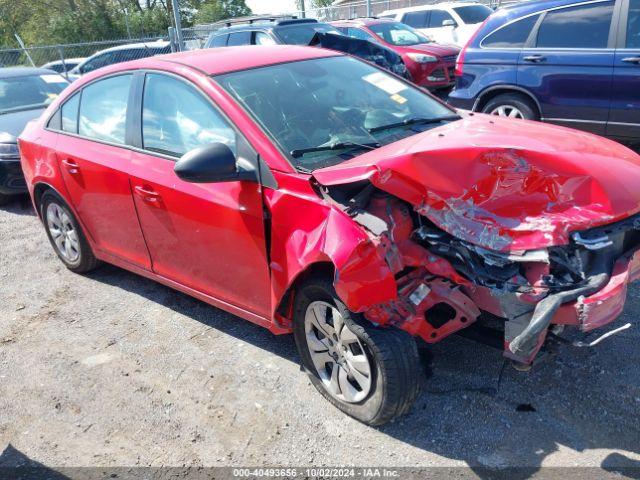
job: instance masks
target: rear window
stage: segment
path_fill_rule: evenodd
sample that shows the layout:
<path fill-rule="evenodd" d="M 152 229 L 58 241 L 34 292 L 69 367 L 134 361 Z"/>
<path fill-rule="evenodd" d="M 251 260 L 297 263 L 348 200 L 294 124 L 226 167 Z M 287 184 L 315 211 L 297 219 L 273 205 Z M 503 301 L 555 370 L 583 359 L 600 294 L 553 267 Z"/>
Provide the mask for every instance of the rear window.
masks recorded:
<path fill-rule="evenodd" d="M 228 37 L 228 35 L 218 35 L 213 38 L 209 46 L 210 47 L 222 47 L 226 46 Z"/>
<path fill-rule="evenodd" d="M 490 8 L 484 5 L 471 5 L 467 6 L 455 7 L 452 9 L 458 14 L 465 24 L 475 24 L 484 22 L 493 12 Z"/>
<path fill-rule="evenodd" d="M 282 39 L 283 43 L 291 45 L 309 45 L 316 33 L 329 33 L 341 35 L 340 31 L 331 25 L 320 23 L 308 23 L 310 24 L 305 24 L 282 26 L 274 30 L 278 37 Z"/>
<path fill-rule="evenodd" d="M 601 3 L 590 4 L 548 11 L 538 31 L 536 47 L 541 48 L 607 48 L 609 33 L 613 12 L 614 2 L 605 2 Z"/>
<path fill-rule="evenodd" d="M 523 48 L 540 15 L 538 14 L 517 21 L 507 25 L 495 31 L 486 37 L 482 42 L 482 47 L 491 48 Z"/>
<path fill-rule="evenodd" d="M 244 31 L 242 32 L 230 33 L 228 41 L 227 46 L 233 46 L 250 45 L 251 43 L 252 31 Z"/>

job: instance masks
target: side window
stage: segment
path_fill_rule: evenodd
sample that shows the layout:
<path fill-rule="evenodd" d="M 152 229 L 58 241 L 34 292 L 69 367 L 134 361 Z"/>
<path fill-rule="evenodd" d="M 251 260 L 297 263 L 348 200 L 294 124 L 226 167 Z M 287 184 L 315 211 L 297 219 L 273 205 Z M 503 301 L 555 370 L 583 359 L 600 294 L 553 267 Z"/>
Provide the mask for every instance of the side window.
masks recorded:
<path fill-rule="evenodd" d="M 79 114 L 79 134 L 94 139 L 119 144 L 125 144 L 125 131 L 127 106 L 132 75 L 120 75 L 95 82 L 84 88 L 82 92 Z"/>
<path fill-rule="evenodd" d="M 275 45 L 276 41 L 270 36 L 267 33 L 258 31 L 256 33 L 255 31 L 254 43 L 257 45 Z"/>
<path fill-rule="evenodd" d="M 455 22 L 452 16 L 447 12 L 443 10 L 432 10 L 431 13 L 429 23 L 429 28 L 440 28 L 444 26 L 443 23 L 447 20 L 453 21 L 455 26 Z"/>
<path fill-rule="evenodd" d="M 486 37 L 481 43 L 482 47 L 491 48 L 523 48 L 540 15 L 533 15 L 507 25 L 495 31 Z"/>
<path fill-rule="evenodd" d="M 229 36 L 227 35 L 220 35 L 214 37 L 211 44 L 211 47 L 223 47 L 227 45 L 227 40 Z"/>
<path fill-rule="evenodd" d="M 429 11 L 419 11 L 417 12 L 410 12 L 406 13 L 403 17 L 402 22 L 412 27 L 417 28 L 426 28 L 428 23 Z"/>
<path fill-rule="evenodd" d="M 349 27 L 347 30 L 347 36 L 358 39 L 365 40 L 373 42 L 375 42 L 375 38 L 363 30 L 357 28 Z"/>
<path fill-rule="evenodd" d="M 156 74 L 147 74 L 146 78 L 143 98 L 142 131 L 144 149 L 178 157 L 195 148 L 203 145 L 220 142 L 235 150 L 236 134 L 234 130 L 216 109 L 193 87 L 182 81 L 166 75 Z"/>
<path fill-rule="evenodd" d="M 548 11 L 538 31 L 536 47 L 541 48 L 607 48 L 609 33 L 613 13 L 614 1 L 584 5 Z"/>
<path fill-rule="evenodd" d="M 61 109 L 61 129 L 66 132 L 73 133 L 78 133 L 78 121 L 80 98 L 80 93 L 77 93 L 64 103 Z"/>
<path fill-rule="evenodd" d="M 640 49 L 640 0 L 630 0 L 626 35 L 626 48 Z"/>
<path fill-rule="evenodd" d="M 228 42 L 226 46 L 232 46 L 251 45 L 251 39 L 252 31 L 244 31 L 242 32 L 230 33 Z"/>

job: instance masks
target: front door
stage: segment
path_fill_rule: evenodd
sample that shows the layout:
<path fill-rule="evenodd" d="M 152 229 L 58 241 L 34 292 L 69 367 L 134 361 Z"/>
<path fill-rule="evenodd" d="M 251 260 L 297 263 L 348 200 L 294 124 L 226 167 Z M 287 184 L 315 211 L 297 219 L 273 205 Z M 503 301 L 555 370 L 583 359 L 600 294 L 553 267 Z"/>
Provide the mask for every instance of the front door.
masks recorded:
<path fill-rule="evenodd" d="M 227 144 L 238 156 L 246 158 L 253 154 L 250 148 L 206 97 L 189 83 L 173 76 L 157 73 L 147 73 L 145 77 L 141 126 L 143 152 L 133 153 L 131 179 L 135 202 L 146 241 L 151 255 L 153 272 L 197 291 L 264 317 L 270 317 L 270 279 L 268 267 L 261 186 L 256 182 L 242 181 L 208 184 L 187 183 L 179 179 L 174 172 L 175 161 L 183 154 L 199 146 L 219 142 Z"/>
<path fill-rule="evenodd" d="M 543 120 L 600 134 L 605 134 L 611 96 L 614 54 L 614 38 L 611 27 L 615 1 L 601 1 L 550 10 L 544 13 L 531 40 L 532 44 L 521 51 L 518 68 L 518 84 L 534 94 L 541 107 Z"/>
<path fill-rule="evenodd" d="M 607 130 L 607 134 L 611 136 L 633 138 L 636 142 L 640 137 L 640 0 L 625 0 L 621 14 L 618 48 L 615 54 L 612 101 Z"/>
<path fill-rule="evenodd" d="M 137 217 L 129 183 L 129 171 L 132 153 L 130 149 L 124 148 L 128 99 L 133 76 L 127 74 L 107 78 L 91 84 L 65 102 L 62 108 L 62 133 L 57 145 L 59 166 L 72 202 L 82 222 L 99 249 L 140 267 L 150 269 L 150 261 Z"/>

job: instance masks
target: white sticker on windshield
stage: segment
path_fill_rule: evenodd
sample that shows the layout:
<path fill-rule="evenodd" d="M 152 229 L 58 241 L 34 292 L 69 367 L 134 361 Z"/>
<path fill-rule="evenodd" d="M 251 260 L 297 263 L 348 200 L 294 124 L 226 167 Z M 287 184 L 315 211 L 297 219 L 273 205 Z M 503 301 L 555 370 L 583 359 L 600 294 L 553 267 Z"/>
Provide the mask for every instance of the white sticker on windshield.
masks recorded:
<path fill-rule="evenodd" d="M 45 74 L 40 77 L 41 79 L 47 83 L 65 83 L 65 80 L 61 76 L 52 74 Z"/>
<path fill-rule="evenodd" d="M 362 78 L 368 82 L 386 92 L 390 95 L 394 95 L 408 88 L 406 85 L 400 81 L 382 72 L 377 72 L 366 76 Z"/>

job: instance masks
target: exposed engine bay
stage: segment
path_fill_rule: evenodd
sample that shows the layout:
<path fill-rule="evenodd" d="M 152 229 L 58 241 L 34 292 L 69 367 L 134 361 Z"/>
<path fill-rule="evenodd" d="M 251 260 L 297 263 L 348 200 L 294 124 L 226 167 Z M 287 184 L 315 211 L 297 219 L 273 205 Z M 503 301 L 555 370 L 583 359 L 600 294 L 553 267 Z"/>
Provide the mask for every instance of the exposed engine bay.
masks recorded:
<path fill-rule="evenodd" d="M 445 231 L 421 213 L 419 208 L 377 188 L 366 180 L 350 184 L 317 187 L 324 198 L 333 203 L 365 228 L 371 240 L 382 253 L 396 280 L 398 293 L 395 301 L 368 308 L 362 312 L 369 321 L 383 325 L 393 325 L 421 338 L 426 342 L 433 343 L 482 319 L 484 314 L 503 319 L 505 356 L 522 363 L 531 363 L 543 344 L 551 324 L 574 324 L 585 332 L 602 324 L 589 318 L 591 312 L 585 299 L 610 285 L 618 261 L 628 261 L 640 246 L 640 213 L 615 223 L 570 234 L 570 244 L 525 251 L 496 251 L 481 247 Z M 576 312 L 573 316 L 568 312 L 570 307 Z"/>

